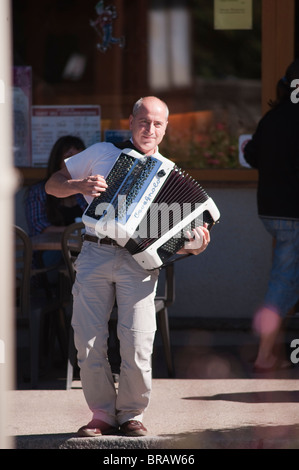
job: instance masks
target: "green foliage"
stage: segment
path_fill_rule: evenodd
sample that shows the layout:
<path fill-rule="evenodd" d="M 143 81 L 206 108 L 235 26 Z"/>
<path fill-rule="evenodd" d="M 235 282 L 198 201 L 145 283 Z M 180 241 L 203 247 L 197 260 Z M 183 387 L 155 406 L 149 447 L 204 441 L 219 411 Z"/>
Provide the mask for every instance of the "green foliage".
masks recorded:
<path fill-rule="evenodd" d="M 180 167 L 185 169 L 190 168 L 196 169 L 219 168 L 239 168 L 238 143 L 238 138 L 230 134 L 224 123 L 217 123 L 210 128 L 206 135 L 199 134 L 195 133 L 191 136 L 183 132 L 178 132 L 173 136 L 166 136 L 163 143 L 160 146 L 161 153 L 169 156 Z"/>

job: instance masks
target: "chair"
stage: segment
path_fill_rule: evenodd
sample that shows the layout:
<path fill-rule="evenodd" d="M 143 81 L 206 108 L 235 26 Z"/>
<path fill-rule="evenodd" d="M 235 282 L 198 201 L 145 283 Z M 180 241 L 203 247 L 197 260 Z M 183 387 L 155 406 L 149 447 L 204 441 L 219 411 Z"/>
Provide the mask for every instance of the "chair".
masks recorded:
<path fill-rule="evenodd" d="M 164 274 L 163 292 L 156 295 L 155 301 L 155 305 L 158 322 L 158 328 L 161 333 L 168 374 L 169 377 L 174 377 L 175 374 L 172 356 L 170 338 L 168 315 L 168 309 L 173 303 L 175 299 L 175 279 L 174 264 L 170 263 L 163 268 L 160 277 L 158 287 L 162 286 L 162 278 Z"/>
<path fill-rule="evenodd" d="M 157 295 L 155 299 L 155 304 L 159 329 L 161 333 L 166 361 L 167 369 L 169 377 L 174 377 L 174 369 L 172 357 L 170 340 L 168 316 L 168 308 L 174 301 L 174 294 L 175 290 L 174 281 L 174 264 L 170 264 L 163 269 L 165 271 L 164 280 L 164 288 L 162 293 Z M 73 264 L 82 247 L 82 236 L 84 232 L 84 224 L 81 222 L 68 226 L 64 231 L 62 237 L 62 250 L 71 284 L 75 282 L 75 272 Z M 67 372 L 66 389 L 70 389 L 73 377 L 73 368 L 76 363 L 76 352 L 73 337 L 73 332 L 71 328 L 69 344 L 69 354 L 67 368 Z"/>
<path fill-rule="evenodd" d="M 21 227 L 14 225 L 15 249 L 15 256 L 16 316 L 17 324 L 28 325 L 29 329 L 30 368 L 30 382 L 31 388 L 37 388 L 41 339 L 41 330 L 42 320 L 49 316 L 59 318 L 63 313 L 61 309 L 61 303 L 59 298 L 53 298 L 49 299 L 48 296 L 33 296 L 31 286 L 32 278 L 38 274 L 47 272 L 45 269 L 32 269 L 32 248 L 31 241 L 27 233 Z M 61 346 L 66 341 L 66 337 L 60 339 Z M 43 346 L 46 346 L 44 341 Z"/>
<path fill-rule="evenodd" d="M 71 288 L 75 280 L 75 272 L 73 264 L 81 250 L 82 244 L 83 235 L 85 231 L 85 227 L 82 222 L 78 222 L 70 225 L 66 227 L 62 235 L 61 246 L 62 244 L 62 253 L 65 261 L 66 267 L 67 272 Z M 67 390 L 71 388 L 74 367 L 76 363 L 76 355 L 77 355 L 74 343 L 74 336 L 72 327 L 70 325 L 67 367 L 66 388 Z"/>

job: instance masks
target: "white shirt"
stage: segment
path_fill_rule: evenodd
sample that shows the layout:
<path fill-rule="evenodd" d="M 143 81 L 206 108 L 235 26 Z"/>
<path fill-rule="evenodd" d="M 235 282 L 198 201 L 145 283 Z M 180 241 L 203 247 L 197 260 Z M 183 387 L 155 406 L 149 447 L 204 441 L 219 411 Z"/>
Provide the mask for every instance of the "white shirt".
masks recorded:
<path fill-rule="evenodd" d="M 72 179 L 83 179 L 93 175 L 100 175 L 106 178 L 117 158 L 122 151 L 114 146 L 112 143 L 106 142 L 103 142 L 94 144 L 83 151 L 65 160 L 66 165 Z M 84 196 L 89 205 L 93 200 L 92 196 L 83 195 Z"/>
<path fill-rule="evenodd" d="M 65 163 L 72 179 L 83 179 L 92 175 L 101 175 L 106 179 L 109 173 L 118 157 L 124 150 L 117 148 L 114 144 L 107 142 L 101 142 L 92 145 L 83 151 L 65 160 Z M 92 202 L 93 198 L 92 196 L 83 195 L 89 205 Z M 86 232 L 93 235 L 96 233 L 91 228 L 86 226 Z M 160 155 L 157 149 L 154 155 Z"/>

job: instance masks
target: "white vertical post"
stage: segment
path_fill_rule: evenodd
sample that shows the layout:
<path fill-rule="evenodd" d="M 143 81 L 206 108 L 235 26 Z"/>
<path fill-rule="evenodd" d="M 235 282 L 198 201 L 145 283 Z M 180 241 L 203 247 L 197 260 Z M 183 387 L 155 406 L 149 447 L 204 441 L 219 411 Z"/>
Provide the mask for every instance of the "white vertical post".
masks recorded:
<path fill-rule="evenodd" d="M 0 5 L 0 138 L 1 146 L 0 169 L 0 211 L 2 218 L 0 236 L 0 297 L 1 301 L 0 312 L 0 449 L 8 449 L 14 446 L 13 439 L 7 435 L 8 417 L 8 394 L 14 385 L 14 334 L 13 273 L 14 269 L 13 256 L 13 235 L 12 226 L 14 222 L 14 211 L 13 198 L 16 186 L 16 174 L 13 169 L 12 100 L 12 85 L 11 81 L 12 71 L 11 11 L 10 0 L 1 0 Z"/>

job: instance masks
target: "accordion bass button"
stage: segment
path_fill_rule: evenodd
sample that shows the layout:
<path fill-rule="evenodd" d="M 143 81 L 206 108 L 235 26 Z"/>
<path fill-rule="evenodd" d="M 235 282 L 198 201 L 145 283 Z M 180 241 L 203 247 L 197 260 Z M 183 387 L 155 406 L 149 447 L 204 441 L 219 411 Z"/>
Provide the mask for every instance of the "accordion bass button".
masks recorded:
<path fill-rule="evenodd" d="M 158 178 L 159 176 L 160 178 L 165 176 L 166 174 L 165 170 L 160 170 L 157 174 Z"/>

